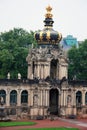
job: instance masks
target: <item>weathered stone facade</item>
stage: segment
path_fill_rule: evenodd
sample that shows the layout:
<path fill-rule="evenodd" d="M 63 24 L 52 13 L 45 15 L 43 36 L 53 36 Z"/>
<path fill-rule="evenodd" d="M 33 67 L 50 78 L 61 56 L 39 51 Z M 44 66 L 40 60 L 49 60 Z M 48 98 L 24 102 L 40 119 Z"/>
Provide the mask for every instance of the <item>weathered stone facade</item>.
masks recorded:
<path fill-rule="evenodd" d="M 49 79 L 41 80 L 43 79 L 37 80 L 38 79 L 30 80 L 13 80 L 0 80 L 0 96 L 3 90 L 5 92 L 5 96 L 3 93 L 2 96 L 4 99 L 4 107 L 6 112 L 9 116 L 16 117 L 17 119 L 21 118 L 25 118 L 34 119 L 38 118 L 38 116 L 42 116 L 43 118 L 47 118 L 51 115 L 54 115 L 63 117 L 73 115 L 78 115 L 82 117 L 87 117 L 87 105 L 86 107 L 87 101 L 87 82 L 68 81 L 64 79 L 60 80 L 52 79 L 47 78 Z M 14 90 L 15 93 L 13 95 L 11 94 Z M 27 92 L 24 94 L 23 96 L 23 92 Z M 79 96 L 78 94 L 79 91 Z M 17 96 L 16 94 L 17 92 Z"/>
<path fill-rule="evenodd" d="M 27 57 L 26 60 L 28 64 L 28 72 L 27 79 L 24 80 L 20 78 L 17 80 L 13 80 L 9 78 L 5 80 L 0 80 L 0 97 L 2 97 L 5 110 L 5 113 L 9 116 L 16 117 L 17 119 L 24 118 L 36 119 L 37 118 L 47 118 L 51 115 L 61 116 L 62 117 L 76 115 L 87 117 L 87 82 L 74 80 L 72 81 L 68 81 L 68 71 L 67 73 L 68 67 L 68 60 L 67 58 L 60 47 L 56 42 L 57 41 L 59 42 L 61 38 L 59 34 L 55 33 L 55 31 L 51 29 L 53 23 L 52 16 L 48 10 L 48 14 L 46 14 L 45 24 L 46 28 L 44 31 L 37 33 L 36 38 L 36 39 L 39 43 L 38 47 L 36 48 L 31 48 Z M 51 9 L 50 7 L 47 9 Z M 51 20 L 51 25 L 50 23 Z M 51 43 L 50 41 L 51 38 Z M 1 105 L 0 108 L 2 107 Z"/>
<path fill-rule="evenodd" d="M 67 58 L 63 55 L 63 51 L 57 46 L 59 45 L 49 45 L 49 48 L 45 47 L 47 48 L 41 48 L 41 45 L 40 48 L 31 49 L 31 50 L 27 57 L 28 67 L 28 79 L 34 79 L 32 78 L 42 79 L 46 79 L 48 77 L 59 79 L 59 80 L 63 78 L 64 77 L 68 78 L 67 77 L 67 73 L 68 63 Z"/>

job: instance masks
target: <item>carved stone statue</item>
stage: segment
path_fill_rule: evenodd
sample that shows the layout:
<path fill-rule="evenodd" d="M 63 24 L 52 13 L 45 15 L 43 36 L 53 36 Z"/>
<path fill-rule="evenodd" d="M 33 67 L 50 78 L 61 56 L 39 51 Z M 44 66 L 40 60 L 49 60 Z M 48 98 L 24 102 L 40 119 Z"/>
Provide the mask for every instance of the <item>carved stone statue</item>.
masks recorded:
<path fill-rule="evenodd" d="M 72 99 L 70 95 L 68 95 L 67 98 L 67 104 L 70 105 L 71 105 L 71 101 Z"/>
<path fill-rule="evenodd" d="M 8 71 L 7 78 L 8 79 L 10 79 L 10 73 Z"/>
<path fill-rule="evenodd" d="M 21 75 L 22 74 L 18 73 L 18 79 L 21 79 Z"/>
<path fill-rule="evenodd" d="M 33 100 L 34 107 L 35 106 L 39 105 L 38 104 L 38 95 L 34 95 Z"/>

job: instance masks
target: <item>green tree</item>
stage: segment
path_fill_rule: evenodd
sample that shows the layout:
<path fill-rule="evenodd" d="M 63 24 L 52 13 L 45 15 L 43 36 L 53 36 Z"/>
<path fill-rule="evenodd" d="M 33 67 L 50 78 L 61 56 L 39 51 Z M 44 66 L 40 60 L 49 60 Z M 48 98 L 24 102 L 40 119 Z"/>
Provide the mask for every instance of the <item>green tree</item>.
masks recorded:
<path fill-rule="evenodd" d="M 86 40 L 80 44 L 79 47 L 80 48 L 73 47 L 69 50 L 68 54 L 69 60 L 69 64 L 68 71 L 69 79 L 71 79 L 75 78 L 79 80 L 87 80 L 87 40 Z"/>
<path fill-rule="evenodd" d="M 11 78 L 17 78 L 17 74 L 21 72 L 22 78 L 26 78 L 27 74 L 27 68 L 26 57 L 28 54 L 29 48 L 32 44 L 33 43 L 35 47 L 36 43 L 34 39 L 34 32 L 32 31 L 28 32 L 20 28 L 16 29 L 15 27 L 13 30 L 11 30 L 8 32 L 1 33 L 0 38 L 0 78 L 6 78 L 8 72 L 12 73 L 11 74 Z"/>

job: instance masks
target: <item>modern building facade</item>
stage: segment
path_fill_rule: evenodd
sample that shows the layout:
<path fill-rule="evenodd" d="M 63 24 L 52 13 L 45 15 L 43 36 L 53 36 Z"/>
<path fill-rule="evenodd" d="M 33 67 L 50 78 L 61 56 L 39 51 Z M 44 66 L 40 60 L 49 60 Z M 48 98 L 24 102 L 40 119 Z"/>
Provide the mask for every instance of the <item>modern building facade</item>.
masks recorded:
<path fill-rule="evenodd" d="M 61 46 L 62 46 L 64 51 L 68 51 L 72 46 L 76 46 L 78 49 L 79 44 L 78 43 L 77 38 L 75 38 L 71 35 L 68 35 L 62 39 L 61 42 Z"/>
<path fill-rule="evenodd" d="M 18 118 L 25 118 L 27 117 L 31 119 L 43 118 L 47 118 L 52 115 L 59 116 L 63 117 L 72 115 L 87 116 L 87 82 L 83 81 L 78 81 L 72 80 L 74 81 L 68 81 L 68 77 L 67 73 L 68 67 L 68 60 L 66 56 L 64 54 L 62 49 L 60 48 L 59 43 L 62 39 L 62 35 L 58 32 L 53 29 L 53 24 L 54 22 L 52 18 L 53 16 L 51 13 L 52 8 L 49 5 L 46 9 L 47 11 L 44 22 L 45 23 L 44 28 L 42 31 L 37 31 L 35 34 L 35 38 L 38 44 L 39 45 L 35 48 L 30 49 L 27 57 L 26 60 L 28 64 L 28 72 L 27 79 L 24 80 L 19 78 L 20 79 L 11 80 L 13 79 L 0 80 L 0 108 L 1 108 L 3 104 L 5 111 L 7 115 Z"/>

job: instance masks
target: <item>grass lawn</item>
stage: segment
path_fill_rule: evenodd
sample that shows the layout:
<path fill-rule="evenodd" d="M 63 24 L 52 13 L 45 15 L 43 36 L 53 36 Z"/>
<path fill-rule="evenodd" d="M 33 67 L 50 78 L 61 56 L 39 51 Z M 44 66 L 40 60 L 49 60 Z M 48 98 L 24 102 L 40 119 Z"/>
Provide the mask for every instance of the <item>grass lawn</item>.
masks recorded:
<path fill-rule="evenodd" d="M 77 128 L 64 128 L 60 127 L 62 128 L 36 128 L 30 129 L 32 128 L 28 129 L 20 129 L 23 130 L 80 130 Z"/>
<path fill-rule="evenodd" d="M 37 124 L 34 122 L 0 122 L 0 127 L 4 127 L 15 126 L 25 126 Z"/>

